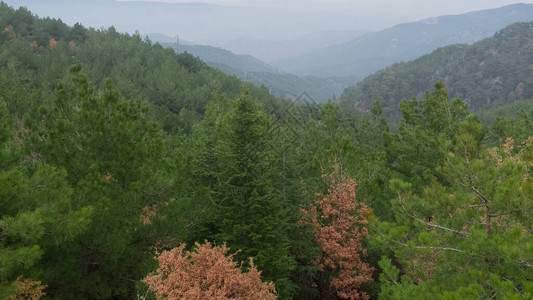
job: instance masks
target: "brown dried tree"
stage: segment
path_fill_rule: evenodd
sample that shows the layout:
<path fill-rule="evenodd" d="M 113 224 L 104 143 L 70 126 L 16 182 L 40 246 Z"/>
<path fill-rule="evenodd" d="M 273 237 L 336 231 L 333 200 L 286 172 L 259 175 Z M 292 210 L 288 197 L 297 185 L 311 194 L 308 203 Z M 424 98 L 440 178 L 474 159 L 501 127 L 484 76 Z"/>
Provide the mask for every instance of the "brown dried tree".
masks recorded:
<path fill-rule="evenodd" d="M 213 247 L 207 240 L 204 244 L 197 243 L 194 251 L 184 251 L 185 243 L 169 251 L 164 251 L 156 258 L 159 262 L 159 268 L 156 272 L 149 275 L 143 280 L 156 295 L 157 299 L 276 299 L 274 283 L 261 282 L 260 273 L 254 266 L 251 260 L 250 267 L 246 273 L 242 272 L 237 263 L 232 260 L 233 255 L 227 255 L 229 249 L 226 245 Z"/>
<path fill-rule="evenodd" d="M 361 244 L 363 238 L 368 234 L 368 229 L 363 226 L 367 223 L 366 216 L 371 210 L 363 203 L 357 203 L 355 190 L 357 185 L 354 179 L 343 175 L 338 175 L 339 171 L 337 165 L 333 174 L 323 174 L 322 178 L 328 186 L 328 194 L 319 194 L 314 204 L 308 209 L 304 209 L 303 213 L 315 225 L 315 239 L 323 250 L 323 254 L 316 262 L 321 269 L 328 268 L 331 272 L 330 284 L 339 298 L 348 299 L 369 299 L 368 295 L 359 289 L 363 283 L 371 281 L 373 268 L 362 260 L 366 253 Z"/>
<path fill-rule="evenodd" d="M 40 281 L 35 281 L 28 278 L 24 278 L 20 275 L 15 282 L 16 291 L 16 295 L 7 299 L 14 300 L 38 300 L 46 294 L 42 291 L 48 286 L 46 285 L 42 285 Z"/>
<path fill-rule="evenodd" d="M 54 38 L 50 38 L 49 45 L 51 49 L 55 49 L 56 48 L 57 42 Z"/>

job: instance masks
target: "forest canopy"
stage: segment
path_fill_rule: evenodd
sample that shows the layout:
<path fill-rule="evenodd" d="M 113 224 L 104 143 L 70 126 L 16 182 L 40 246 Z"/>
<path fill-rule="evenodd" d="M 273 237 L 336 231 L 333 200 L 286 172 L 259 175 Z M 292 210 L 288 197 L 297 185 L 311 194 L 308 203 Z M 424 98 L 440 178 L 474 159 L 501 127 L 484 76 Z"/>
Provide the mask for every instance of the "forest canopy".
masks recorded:
<path fill-rule="evenodd" d="M 38 18 L 24 8 L 14 9 L 0 2 L 0 130 L 0 299 L 173 299 L 168 295 L 247 298 L 251 290 L 262 298 L 299 299 L 488 299 L 529 299 L 533 297 L 533 187 L 531 179 L 533 160 L 533 111 L 519 110 L 508 118 L 496 118 L 489 127 L 470 111 L 469 102 L 450 97 L 444 83 L 438 80 L 421 98 L 400 101 L 398 131 L 390 130 L 383 103 L 373 102 L 366 113 L 345 109 L 336 103 L 298 104 L 272 97 L 265 88 L 258 88 L 213 69 L 187 53 L 177 54 L 137 35 L 120 34 L 113 28 L 97 30 L 80 25 L 68 26 L 56 19 Z"/>

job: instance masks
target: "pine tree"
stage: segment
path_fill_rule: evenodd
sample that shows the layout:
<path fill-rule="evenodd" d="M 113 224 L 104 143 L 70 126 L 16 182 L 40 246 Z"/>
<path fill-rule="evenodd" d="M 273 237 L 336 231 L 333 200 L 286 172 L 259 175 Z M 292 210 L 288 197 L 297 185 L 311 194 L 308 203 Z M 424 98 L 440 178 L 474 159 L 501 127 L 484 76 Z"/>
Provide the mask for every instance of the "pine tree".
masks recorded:
<path fill-rule="evenodd" d="M 43 124 L 34 123 L 32 130 L 36 133 L 28 144 L 29 150 L 40 154 L 42 160 L 64 168 L 68 171 L 68 182 L 73 186 L 73 208 L 89 207 L 93 213 L 87 220 L 87 228 L 71 243 L 63 243 L 48 252 L 47 259 L 54 264 L 53 272 L 48 273 L 47 283 L 54 294 L 69 298 L 75 295 L 88 298 L 101 298 L 129 294 L 134 288 L 134 282 L 143 276 L 143 263 L 148 265 L 151 260 L 149 248 L 158 243 L 168 246 L 161 237 L 184 230 L 176 225 L 174 230 L 168 229 L 181 221 L 173 218 L 163 223 L 164 216 L 159 215 L 163 211 L 168 212 L 180 205 L 171 195 L 174 183 L 170 171 L 171 164 L 164 153 L 165 143 L 162 132 L 147 116 L 148 110 L 141 101 L 124 99 L 109 80 L 103 83 L 99 90 L 95 91 L 92 85 L 81 72 L 81 67 L 77 65 L 72 67 L 67 79 L 58 84 L 54 101 L 42 109 L 44 120 Z M 178 236 L 174 236 L 174 243 L 178 242 Z M 65 287 L 76 286 L 76 290 Z"/>
<path fill-rule="evenodd" d="M 377 231 L 382 241 L 393 248 L 397 262 L 401 264 L 405 274 L 398 279 L 396 270 L 384 258 L 381 262 L 388 274 L 381 296 L 394 298 L 400 295 L 429 295 L 433 293 L 446 293 L 451 297 L 482 298 L 531 297 L 530 279 L 533 256 L 530 250 L 533 245 L 531 231 L 533 187 L 530 180 L 533 138 L 517 146 L 510 137 L 501 147 L 490 149 L 482 144 L 485 132 L 478 119 L 472 115 L 465 121 L 458 124 L 457 134 L 450 140 L 441 140 L 444 149 L 451 149 L 438 167 L 439 178 L 435 179 L 420 192 L 416 192 L 411 184 L 392 179 L 391 185 L 397 196 L 392 203 L 396 218 L 396 224 L 383 223 Z"/>
<path fill-rule="evenodd" d="M 436 82 L 434 92 L 426 92 L 424 100 L 418 101 L 414 98 L 408 101 L 402 100 L 400 106 L 402 117 L 399 127 L 399 140 L 390 145 L 388 156 L 392 158 L 390 163 L 393 169 L 404 175 L 403 179 L 412 183 L 417 187 L 429 183 L 435 174 L 435 168 L 444 158 L 448 150 L 439 148 L 439 139 L 453 139 L 458 129 L 458 124 L 465 119 L 468 114 L 467 105 L 461 99 L 454 99 L 450 101 L 447 90 L 442 82 Z"/>
<path fill-rule="evenodd" d="M 88 207 L 72 207 L 72 190 L 66 179 L 67 175 L 64 169 L 57 168 L 37 161 L 32 161 L 21 163 L 19 146 L 15 145 L 12 139 L 12 123 L 4 102 L 0 100 L 0 154 L 9 152 L 9 155 L 0 155 L 0 165 L 4 167 L 0 172 L 0 228 L 1 235 L 0 242 L 0 298 L 12 296 L 21 298 L 31 294 L 33 299 L 41 294 L 43 287 L 30 279 L 44 278 L 43 271 L 54 267 L 48 260 L 46 256 L 48 250 L 58 247 L 64 243 L 71 243 L 88 225 L 87 219 L 93 211 Z M 27 278 L 21 281 L 21 275 Z"/>

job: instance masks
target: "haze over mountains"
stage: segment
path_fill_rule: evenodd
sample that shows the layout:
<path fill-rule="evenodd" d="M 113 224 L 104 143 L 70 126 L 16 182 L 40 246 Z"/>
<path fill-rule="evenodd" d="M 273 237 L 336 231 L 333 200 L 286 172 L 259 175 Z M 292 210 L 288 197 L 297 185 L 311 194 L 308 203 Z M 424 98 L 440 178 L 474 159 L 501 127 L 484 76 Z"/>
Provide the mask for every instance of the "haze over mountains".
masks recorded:
<path fill-rule="evenodd" d="M 189 45 L 188 44 L 161 43 L 163 46 L 173 48 L 176 52 L 181 53 L 186 52 L 198 57 L 212 67 L 220 70 L 227 74 L 235 76 L 242 80 L 253 84 L 257 86 L 266 86 L 272 94 L 278 97 L 295 100 L 305 92 L 309 95 L 312 95 L 312 101 L 321 102 L 325 102 L 329 99 L 335 98 L 341 95 L 347 85 L 351 85 L 351 80 L 329 79 L 319 78 L 315 76 L 299 76 L 278 70 L 278 69 L 250 55 L 232 53 L 231 51 L 211 46 L 201 45 Z"/>
<path fill-rule="evenodd" d="M 132 33 L 136 30 L 143 34 L 160 33 L 172 36 L 179 35 L 183 38 L 196 43 L 220 46 L 243 36 L 251 36 L 255 38 L 270 40 L 292 40 L 309 33 L 333 30 L 345 30 L 350 31 L 366 29 L 380 29 L 395 24 L 407 16 L 395 17 L 386 16 L 374 17 L 361 15 L 359 11 L 346 11 L 341 14 L 322 9 L 310 9 L 310 5 L 303 9 L 294 1 L 280 6 L 273 2 L 263 5 L 253 5 L 254 1 L 243 3 L 230 3 L 226 1 L 132 1 L 98 0 L 92 1 L 74 0 L 70 1 L 60 0 L 10 0 L 6 3 L 16 6 L 26 6 L 40 16 L 48 16 L 61 19 L 68 24 L 72 25 L 77 22 L 96 28 L 114 26 L 119 31 Z"/>
<path fill-rule="evenodd" d="M 525 22 L 533 20 L 533 4 L 516 4 L 496 9 L 486 10 L 459 15 L 444 16 L 427 19 L 417 22 L 401 24 L 381 31 L 366 34 L 348 42 L 318 50 L 304 56 L 293 57 L 278 61 L 272 64 L 286 71 L 300 75 L 313 75 L 322 77 L 341 76 L 355 76 L 362 78 L 393 63 L 413 59 L 443 46 L 459 43 L 472 43 L 490 36 L 502 28 L 512 23 L 521 21 Z"/>
<path fill-rule="evenodd" d="M 236 53 L 245 54 L 250 54 L 266 62 L 274 62 L 289 57 L 294 57 L 307 54 L 315 50 L 349 41 L 370 31 L 366 30 L 330 30 L 328 31 L 311 32 L 291 40 L 270 40 L 262 39 L 250 36 L 242 36 L 221 45 L 221 47 L 232 51 Z"/>
<path fill-rule="evenodd" d="M 330 45 L 328 39 L 347 33 L 367 30 L 378 31 L 399 24 L 441 15 L 460 14 L 485 8 L 495 8 L 516 2 L 512 0 L 460 1 L 456 0 L 444 2 L 407 0 L 399 1 L 387 1 L 387 5 L 368 0 L 351 1 L 339 0 L 312 0 L 275 1 L 255 0 L 246 1 L 238 0 L 149 0 L 137 1 L 97 0 L 93 1 L 75 0 L 10 0 L 5 3 L 15 6 L 26 6 L 40 16 L 58 18 L 71 26 L 78 22 L 85 26 L 97 28 L 113 26 L 120 32 L 132 33 L 137 29 L 141 34 L 160 33 L 173 37 L 177 35 L 186 40 L 199 44 L 207 44 L 237 50 L 229 46 L 234 40 L 248 36 L 258 40 L 276 41 L 292 41 L 310 35 L 318 40 L 318 44 L 322 47 Z M 343 41 L 336 38 L 332 42 L 339 43 Z M 262 58 L 254 53 L 247 53 L 255 56 Z M 531 0 L 523 0 L 531 4 Z"/>
<path fill-rule="evenodd" d="M 199 57 L 213 67 L 258 86 L 263 85 L 269 88 L 270 92 L 279 97 L 294 99 L 305 92 L 311 95 L 317 102 L 323 102 L 340 95 L 345 88 L 354 84 L 368 75 L 396 62 L 411 60 L 446 45 L 461 43 L 472 43 L 492 35 L 497 31 L 514 22 L 533 20 L 533 4 L 516 4 L 496 9 L 486 10 L 459 15 L 437 17 L 415 22 L 402 24 L 377 32 L 335 31 L 310 34 L 291 41 L 270 41 L 249 37 L 242 37 L 227 44 L 233 52 L 218 47 L 194 45 L 180 39 L 178 52 L 187 52 Z M 166 46 L 176 48 L 175 38 L 162 35 L 151 35 L 152 38 Z M 349 38 L 351 36 L 358 36 L 346 42 L 312 51 L 312 49 L 335 41 Z M 286 56 L 291 53 L 299 53 L 299 55 L 268 64 L 272 59 Z M 307 50 L 312 52 L 302 56 Z M 235 53 L 251 53 L 252 55 Z"/>
<path fill-rule="evenodd" d="M 347 86 L 351 86 L 365 77 L 396 62 L 407 61 L 428 53 L 440 47 L 457 43 L 472 43 L 489 36 L 509 24 L 520 21 L 530 21 L 533 16 L 533 4 L 515 4 L 499 8 L 472 12 L 464 14 L 435 17 L 416 22 L 404 23 L 379 31 L 371 32 L 363 29 L 360 23 L 347 24 L 349 12 L 338 14 L 339 23 L 326 24 L 326 9 L 322 12 L 307 10 L 295 12 L 292 6 L 283 8 L 275 3 L 266 7 L 249 4 L 221 5 L 210 3 L 169 3 L 142 1 L 122 1 L 100 0 L 90 3 L 78 0 L 73 1 L 49 0 L 41 1 L 19 0 L 16 5 L 27 5 L 38 13 L 59 17 L 71 23 L 81 21 L 85 24 L 93 24 L 99 20 L 102 27 L 109 26 L 116 23 L 116 29 L 138 28 L 147 33 L 151 40 L 172 48 L 178 35 L 181 49 L 177 52 L 186 51 L 199 57 L 213 67 L 257 86 L 265 85 L 270 92 L 279 97 L 294 99 L 305 92 L 320 103 L 339 96 Z M 378 27 L 377 16 L 374 22 L 364 18 L 357 21 L 367 20 L 368 28 Z M 288 28 L 282 26 L 283 21 L 291 20 L 292 24 L 301 24 Z M 204 41 L 217 47 L 196 45 Z M 396 19 L 391 17 L 384 25 Z M 329 29 L 335 27 L 348 29 Z M 71 16 L 74 11 L 76 19 Z"/>

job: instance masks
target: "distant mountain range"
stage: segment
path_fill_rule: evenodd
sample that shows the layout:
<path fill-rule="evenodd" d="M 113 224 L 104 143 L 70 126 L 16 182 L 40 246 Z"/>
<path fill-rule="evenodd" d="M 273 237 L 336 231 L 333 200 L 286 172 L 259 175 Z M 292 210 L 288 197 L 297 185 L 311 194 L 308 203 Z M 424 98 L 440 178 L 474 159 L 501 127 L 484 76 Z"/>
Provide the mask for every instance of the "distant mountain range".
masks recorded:
<path fill-rule="evenodd" d="M 369 32 L 368 30 L 350 31 L 346 30 L 342 31 L 328 30 L 330 31 L 313 32 L 303 35 L 295 39 L 289 40 L 269 40 L 261 39 L 249 36 L 242 36 L 222 45 L 222 47 L 236 53 L 250 54 L 268 63 L 280 60 L 285 58 L 304 55 L 327 46 L 339 44 L 350 40 Z"/>
<path fill-rule="evenodd" d="M 447 87 L 451 98 L 459 97 L 467 102 L 472 111 L 496 107 L 509 103 L 533 97 L 533 22 L 524 22 L 511 25 L 497 32 L 494 36 L 470 45 L 465 44 L 453 45 L 437 49 L 432 53 L 406 63 L 397 63 L 366 78 L 353 87 L 346 89 L 341 98 L 341 103 L 348 106 L 355 106 L 363 110 L 368 109 L 375 100 L 380 100 L 384 107 L 384 111 L 388 116 L 393 118 L 398 116 L 399 101 L 403 98 L 410 98 L 414 96 L 423 96 L 424 92 L 432 89 L 435 82 L 442 80 Z"/>
<path fill-rule="evenodd" d="M 264 85 L 275 96 L 294 100 L 305 92 L 309 95 L 317 102 L 324 102 L 340 95 L 351 80 L 342 78 L 338 79 L 325 79 L 312 76 L 300 77 L 295 75 L 280 71 L 276 68 L 250 55 L 238 54 L 232 53 L 231 51 L 215 47 L 203 45 L 190 45 L 180 44 L 178 47 L 175 42 L 169 43 L 162 43 L 165 47 L 173 48 L 178 53 L 186 52 L 198 57 L 204 61 L 209 65 L 227 74 L 235 76 L 242 80 L 258 86 Z"/>
<path fill-rule="evenodd" d="M 460 15 L 444 16 L 398 25 L 382 31 L 369 33 L 357 32 L 331 32 L 329 40 L 326 33 L 310 34 L 294 41 L 274 42 L 246 37 L 230 42 L 227 46 L 238 51 L 256 53 L 266 59 L 280 57 L 291 48 L 294 53 L 302 53 L 320 44 L 359 35 L 359 37 L 335 46 L 328 47 L 306 54 L 268 64 L 254 56 L 234 53 L 217 47 L 196 45 L 180 40 L 177 50 L 175 38 L 153 34 L 148 37 L 168 47 L 173 47 L 178 52 L 186 51 L 200 58 L 213 67 L 258 86 L 265 85 L 275 96 L 294 99 L 304 92 L 314 97 L 317 102 L 323 102 L 340 95 L 346 86 L 350 86 L 367 76 L 394 63 L 411 60 L 446 45 L 462 43 L 471 44 L 491 35 L 502 28 L 517 21 L 533 21 L 533 4 L 516 4 L 499 8 L 468 13 Z"/>
<path fill-rule="evenodd" d="M 401 24 L 382 31 L 365 34 L 350 41 L 334 46 L 327 47 L 302 56 L 298 56 L 274 62 L 273 65 L 285 71 L 302 76 L 311 75 L 322 77 L 341 76 L 353 76 L 360 79 L 395 62 L 407 61 L 428 53 L 440 47 L 452 44 L 463 43 L 470 44 L 490 36 L 505 26 L 517 22 L 527 22 L 533 20 L 533 4 L 516 4 L 495 9 L 485 10 L 459 15 L 443 16 L 405 24 Z"/>
<path fill-rule="evenodd" d="M 177 36 L 172 37 L 164 34 L 158 33 L 149 33 L 142 36 L 148 38 L 153 42 L 157 42 L 161 44 L 167 43 L 168 44 L 174 43 L 178 43 L 181 45 L 193 45 L 194 43 L 184 40 Z"/>
<path fill-rule="evenodd" d="M 187 45 L 180 43 L 180 45 L 176 47 L 176 43 L 162 43 L 163 46 L 174 48 L 178 53 L 187 52 L 199 58 L 208 63 L 213 63 L 226 65 L 232 68 L 245 72 L 267 72 L 278 73 L 277 69 L 250 55 L 244 54 L 236 54 L 228 50 L 216 47 L 204 45 Z"/>
<path fill-rule="evenodd" d="M 241 37 L 225 45 L 236 52 L 248 52 L 263 57 L 263 61 L 251 55 L 238 54 L 218 47 L 195 45 L 180 38 L 178 48 L 175 37 L 155 33 L 147 35 L 151 40 L 173 48 L 178 52 L 187 52 L 199 57 L 211 66 L 258 86 L 263 85 L 278 97 L 295 99 L 304 92 L 310 95 L 318 102 L 323 102 L 341 95 L 345 87 L 352 85 L 366 76 L 397 62 L 407 61 L 428 53 L 440 47 L 452 44 L 463 43 L 470 44 L 489 36 L 507 25 L 517 21 L 529 21 L 533 19 L 533 4 L 517 4 L 495 9 L 486 10 L 459 15 L 438 17 L 415 22 L 398 25 L 382 31 L 369 33 L 349 31 L 316 32 L 291 41 L 270 41 L 248 37 Z M 282 57 L 291 51 L 297 56 L 270 64 L 263 62 Z M 319 46 L 349 39 L 350 41 L 316 50 Z M 343 96 L 344 101 L 354 92 L 349 88 Z M 411 97 L 413 92 L 403 96 Z M 370 98 L 375 94 L 369 93 Z"/>

